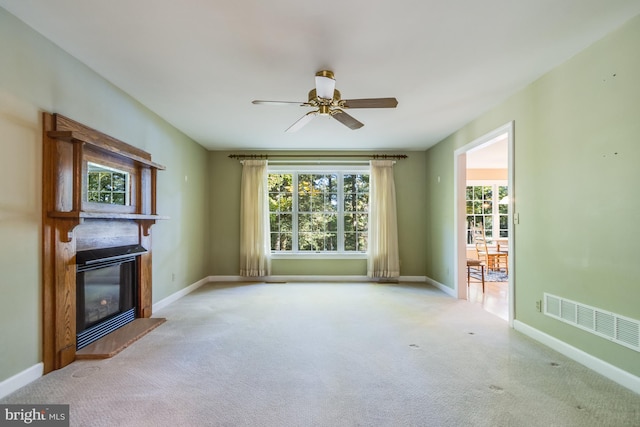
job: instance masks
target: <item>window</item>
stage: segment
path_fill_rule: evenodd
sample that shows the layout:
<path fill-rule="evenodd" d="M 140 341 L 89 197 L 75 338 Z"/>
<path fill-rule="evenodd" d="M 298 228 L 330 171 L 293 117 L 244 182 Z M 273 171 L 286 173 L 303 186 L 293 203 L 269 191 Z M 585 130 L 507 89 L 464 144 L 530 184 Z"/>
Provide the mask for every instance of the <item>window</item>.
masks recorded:
<path fill-rule="evenodd" d="M 318 167 L 309 170 L 278 168 L 270 166 L 268 177 L 270 225 L 270 246 L 273 253 L 311 254 L 324 253 L 364 253 L 367 249 L 368 207 L 369 197 L 369 174 L 368 167 L 356 167 L 327 169 Z"/>
<path fill-rule="evenodd" d="M 467 234 L 467 244 L 473 244 L 472 232 L 471 228 L 472 224 L 482 224 L 485 229 L 485 233 L 488 240 L 500 237 L 503 238 L 508 238 L 508 187 L 495 183 L 494 184 L 466 186 L 466 192 Z"/>

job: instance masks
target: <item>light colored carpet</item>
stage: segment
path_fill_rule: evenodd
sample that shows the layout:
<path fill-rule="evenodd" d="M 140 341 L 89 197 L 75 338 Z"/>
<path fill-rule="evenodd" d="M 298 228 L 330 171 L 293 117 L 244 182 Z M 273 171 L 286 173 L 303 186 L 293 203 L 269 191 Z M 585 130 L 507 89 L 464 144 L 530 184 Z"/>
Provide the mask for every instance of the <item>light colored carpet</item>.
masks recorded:
<path fill-rule="evenodd" d="M 0 403 L 69 403 L 71 426 L 499 426 L 640 426 L 640 396 L 514 331 L 504 321 L 467 302 L 451 298 L 426 284 L 309 283 L 261 284 L 208 284 L 155 314 L 168 321 L 111 359 L 96 361 L 79 361 L 45 376 L 1 400 Z"/>

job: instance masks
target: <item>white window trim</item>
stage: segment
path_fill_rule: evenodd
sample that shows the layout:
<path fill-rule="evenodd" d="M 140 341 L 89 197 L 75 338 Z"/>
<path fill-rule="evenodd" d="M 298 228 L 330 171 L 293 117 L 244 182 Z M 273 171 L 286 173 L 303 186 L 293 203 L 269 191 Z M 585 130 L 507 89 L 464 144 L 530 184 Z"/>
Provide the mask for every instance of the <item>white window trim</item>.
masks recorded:
<path fill-rule="evenodd" d="M 277 252 L 272 251 L 270 255 L 272 259 L 367 259 L 367 252 L 352 252 L 354 251 L 345 252 Z"/>
<path fill-rule="evenodd" d="M 508 186 L 508 180 L 467 180 L 466 183 L 465 188 L 469 186 L 490 186 L 494 187 L 493 194 L 497 194 L 495 190 L 500 186 Z M 499 226 L 499 215 L 497 205 L 498 201 L 496 196 L 497 203 L 495 200 L 493 206 L 492 219 L 494 227 L 491 229 L 496 230 L 495 225 L 498 224 Z M 472 244 L 467 244 L 467 249 L 474 249 L 476 245 Z M 495 236 L 492 236 L 492 240 L 496 238 Z M 466 204 L 466 198 L 465 201 Z"/>
<path fill-rule="evenodd" d="M 370 168 L 369 164 L 315 164 L 276 164 L 267 166 L 267 174 L 288 173 L 304 174 L 307 173 L 323 173 L 336 172 L 340 177 L 340 184 L 339 188 L 342 188 L 342 175 L 346 173 L 363 173 L 370 174 Z M 326 252 L 314 252 L 293 250 L 291 251 L 271 251 L 269 256 L 273 259 L 367 259 L 367 252 L 344 251 Z M 343 221 L 338 221 L 338 236 L 343 238 L 339 240 L 339 246 L 343 246 L 344 234 L 344 226 Z M 338 213 L 341 217 L 344 213 L 343 200 L 338 205 Z M 295 220 L 292 225 L 292 231 L 297 237 L 297 223 Z M 294 197 L 292 209 L 297 212 L 297 198 Z M 297 179 L 294 179 L 294 184 L 297 189 Z M 342 190 L 338 194 L 342 194 Z"/>

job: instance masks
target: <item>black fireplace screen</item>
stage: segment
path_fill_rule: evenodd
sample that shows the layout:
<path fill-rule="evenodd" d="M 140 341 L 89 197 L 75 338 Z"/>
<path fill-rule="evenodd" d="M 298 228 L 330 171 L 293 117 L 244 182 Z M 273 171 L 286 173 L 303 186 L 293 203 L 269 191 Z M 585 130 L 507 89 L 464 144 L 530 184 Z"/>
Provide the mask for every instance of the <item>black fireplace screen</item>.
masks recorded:
<path fill-rule="evenodd" d="M 132 262 L 124 262 L 79 273 L 83 278 L 77 282 L 78 302 L 78 331 L 84 330 L 120 312 L 126 311 L 135 307 L 133 291 L 133 269 Z"/>
<path fill-rule="evenodd" d="M 110 260 L 77 265 L 76 290 L 77 312 L 76 317 L 77 345 L 78 350 L 135 319 L 136 298 L 137 290 L 136 256 L 128 256 Z"/>

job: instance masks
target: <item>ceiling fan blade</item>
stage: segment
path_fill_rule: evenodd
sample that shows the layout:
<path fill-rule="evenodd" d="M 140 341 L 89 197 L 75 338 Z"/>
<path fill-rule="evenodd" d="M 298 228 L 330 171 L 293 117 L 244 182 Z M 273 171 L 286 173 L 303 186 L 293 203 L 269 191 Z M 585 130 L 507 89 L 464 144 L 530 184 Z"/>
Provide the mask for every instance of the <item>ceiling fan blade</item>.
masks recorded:
<path fill-rule="evenodd" d="M 358 99 L 344 100 L 342 105 L 346 108 L 395 108 L 398 104 L 397 98 L 380 98 Z"/>
<path fill-rule="evenodd" d="M 311 111 L 303 116 L 287 129 L 286 130 L 285 132 L 289 133 L 290 132 L 294 132 L 298 130 L 304 126 L 309 122 L 317 115 L 319 114 L 318 111 Z"/>
<path fill-rule="evenodd" d="M 351 129 L 354 130 L 358 129 L 364 126 L 364 124 L 360 122 L 353 117 L 342 110 L 336 109 L 331 116 L 332 117 Z"/>
<path fill-rule="evenodd" d="M 255 100 L 251 102 L 254 104 L 261 105 L 294 105 L 303 106 L 310 105 L 306 102 L 284 101 L 273 101 L 259 100 Z"/>

